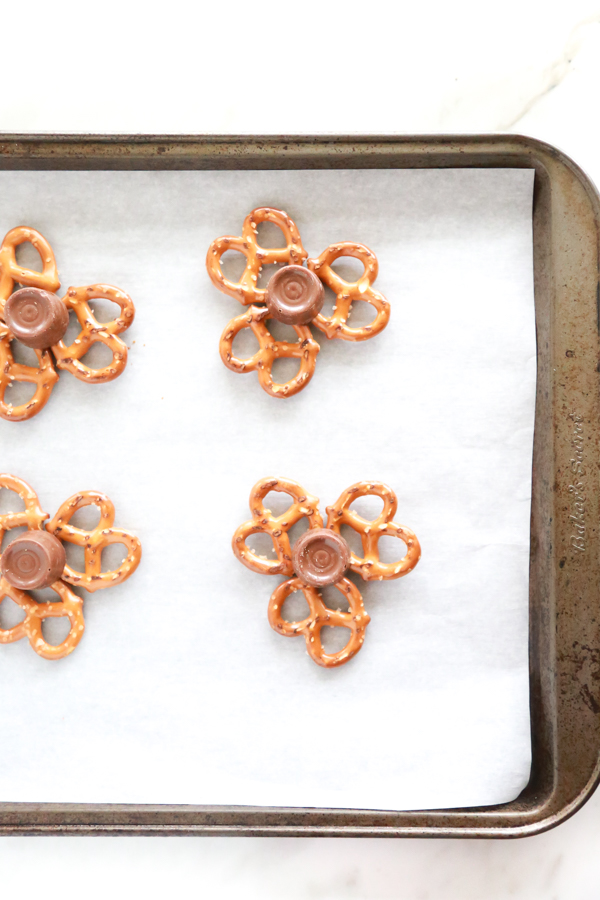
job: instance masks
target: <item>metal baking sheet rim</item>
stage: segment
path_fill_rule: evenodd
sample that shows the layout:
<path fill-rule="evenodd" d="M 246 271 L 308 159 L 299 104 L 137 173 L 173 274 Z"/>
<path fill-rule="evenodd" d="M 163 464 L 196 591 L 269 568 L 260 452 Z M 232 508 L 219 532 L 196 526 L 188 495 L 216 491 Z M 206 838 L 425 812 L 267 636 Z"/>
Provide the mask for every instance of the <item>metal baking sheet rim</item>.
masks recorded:
<path fill-rule="evenodd" d="M 538 372 L 533 462 L 530 581 L 530 691 L 533 764 L 530 783 L 515 801 L 495 807 L 426 811 L 390 811 L 182 806 L 0 803 L 0 834 L 98 834 L 300 836 L 454 837 L 497 838 L 520 837 L 548 830 L 568 818 L 591 796 L 600 779 L 600 619 L 599 613 L 600 543 L 600 198 L 592 182 L 572 160 L 552 145 L 521 135 L 339 136 L 298 136 L 0 135 L 0 169 L 126 170 L 147 169 L 388 168 L 524 167 L 535 169 L 533 221 Z"/>

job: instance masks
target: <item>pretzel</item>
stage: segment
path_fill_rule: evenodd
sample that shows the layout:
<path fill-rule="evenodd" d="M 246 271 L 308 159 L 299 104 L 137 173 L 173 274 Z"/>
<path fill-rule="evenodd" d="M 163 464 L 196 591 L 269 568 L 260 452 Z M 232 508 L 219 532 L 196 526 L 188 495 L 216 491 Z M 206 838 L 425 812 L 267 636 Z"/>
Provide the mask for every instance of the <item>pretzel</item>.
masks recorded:
<path fill-rule="evenodd" d="M 342 665 L 358 653 L 364 641 L 365 631 L 370 619 L 365 610 L 360 592 L 343 574 L 348 568 L 361 575 L 365 581 L 398 578 L 412 570 L 420 559 L 420 544 L 412 531 L 391 521 L 397 509 L 397 498 L 390 488 L 380 482 L 360 482 L 347 489 L 333 506 L 327 507 L 328 521 L 324 530 L 318 509 L 319 499 L 305 492 L 299 484 L 288 479 L 263 478 L 251 489 L 250 502 L 253 518 L 239 527 L 232 540 L 233 553 L 248 568 L 261 574 L 282 574 L 288 579 L 277 587 L 269 600 L 268 617 L 272 629 L 285 636 L 304 635 L 309 655 L 318 664 L 327 668 Z M 399 563 L 385 564 L 379 560 L 378 541 L 386 533 L 400 538 L 407 544 L 407 554 Z M 309 607 L 309 615 L 301 622 L 288 622 L 282 618 L 281 611 L 286 599 L 297 590 L 302 590 Z M 334 654 L 325 653 L 321 640 L 321 629 L 325 626 L 350 628 L 351 635 L 344 649 Z M 357 497 L 376 495 L 384 500 L 383 511 L 374 521 L 367 521 L 348 508 Z M 260 532 L 270 534 L 278 559 L 272 560 L 256 555 L 246 544 L 247 536 Z M 349 600 L 349 612 L 331 610 L 324 603 L 318 587 L 331 583 Z M 295 501 L 285 513 L 277 517 L 264 507 L 264 499 L 271 490 L 285 492 Z M 365 557 L 360 559 L 353 553 L 340 533 L 342 524 L 348 524 L 361 535 Z M 287 531 L 304 516 L 308 517 L 309 529 L 291 547 Z"/>
<path fill-rule="evenodd" d="M 0 643 L 10 643 L 26 637 L 37 654 L 46 659 L 54 659 L 63 658 L 73 651 L 82 638 L 85 626 L 83 614 L 83 600 L 72 592 L 69 587 L 60 580 L 53 583 L 50 587 L 60 598 L 60 602 L 37 602 L 24 591 L 10 585 L 3 576 L 0 580 L 0 601 L 7 596 L 26 612 L 25 619 L 9 630 L 0 629 Z M 63 642 L 57 645 L 49 644 L 44 640 L 42 630 L 42 620 L 52 617 L 66 617 L 70 620 L 70 632 Z"/>
<path fill-rule="evenodd" d="M 378 263 L 375 255 L 366 245 L 350 242 L 341 242 L 327 248 L 317 259 L 307 259 L 307 267 L 319 277 L 337 296 L 333 314 L 328 316 L 318 313 L 312 323 L 330 338 L 339 338 L 350 341 L 361 341 L 369 339 L 383 330 L 389 321 L 390 313 L 390 306 L 387 300 L 371 286 L 378 273 Z M 340 257 L 354 257 L 364 264 L 364 272 L 356 282 L 347 282 L 331 269 L 331 264 Z M 376 316 L 371 324 L 358 328 L 352 328 L 346 325 L 352 304 L 355 300 L 365 301 L 375 308 Z"/>
<path fill-rule="evenodd" d="M 84 628 L 82 601 L 61 580 L 52 584 L 51 588 L 60 598 L 62 602 L 38 603 L 24 591 L 10 585 L 6 578 L 0 577 L 0 601 L 7 596 L 26 612 L 25 619 L 11 629 L 0 629 L 0 643 L 10 643 L 27 636 L 35 652 L 48 659 L 60 658 L 69 654 L 80 641 Z M 50 517 L 41 508 L 38 496 L 31 486 L 18 477 L 3 472 L 0 476 L 0 487 L 16 492 L 25 504 L 25 511 L 11 512 L 0 515 L 0 544 L 7 530 L 25 526 L 30 530 L 44 530 L 44 521 Z M 45 618 L 65 616 L 69 617 L 71 624 L 69 635 L 60 645 L 51 645 L 44 641 L 40 624 Z"/>
<path fill-rule="evenodd" d="M 318 665 L 328 668 L 342 665 L 358 653 L 362 646 L 370 617 L 365 611 L 361 595 L 355 585 L 344 577 L 334 585 L 347 600 L 350 608 L 349 612 L 329 609 L 324 603 L 319 590 L 303 583 L 300 578 L 293 578 L 280 584 L 273 593 L 270 599 L 268 609 L 268 619 L 272 629 L 285 636 L 304 635 L 308 653 Z M 290 595 L 298 590 L 302 591 L 309 607 L 310 613 L 302 622 L 288 622 L 282 618 L 281 613 L 284 602 Z M 352 632 L 348 642 L 343 649 L 334 654 L 325 653 L 321 640 L 321 629 L 326 626 L 348 628 Z"/>
<path fill-rule="evenodd" d="M 9 296 L 13 293 L 15 283 L 30 287 L 40 288 L 54 293 L 60 286 L 54 254 L 47 240 L 35 229 L 23 226 L 19 226 L 9 231 L 0 245 L 0 315 L 3 315 L 4 305 Z M 27 242 L 31 243 L 38 252 L 41 258 L 43 268 L 41 272 L 21 267 L 16 260 L 16 247 Z"/>
<path fill-rule="evenodd" d="M 415 534 L 407 527 L 395 524 L 392 520 L 397 510 L 397 499 L 395 493 L 385 484 L 378 482 L 359 482 L 344 491 L 335 503 L 327 508 L 328 518 L 326 527 L 340 535 L 342 525 L 348 525 L 360 535 L 364 556 L 359 558 L 351 551 L 350 568 L 366 581 L 375 580 L 388 580 L 401 577 L 411 571 L 419 561 L 421 554 L 420 544 Z M 400 561 L 393 563 L 382 563 L 379 558 L 378 541 L 384 534 L 400 538 L 406 544 L 407 553 Z M 372 520 L 365 519 L 349 508 L 357 498 L 372 495 L 381 497 L 384 503 L 382 511 L 376 519 Z"/>
<path fill-rule="evenodd" d="M 237 558 L 250 569 L 261 574 L 281 574 L 291 577 L 294 573 L 291 560 L 291 548 L 287 531 L 305 516 L 308 520 L 309 529 L 321 528 L 323 523 L 318 508 L 319 500 L 305 491 L 298 483 L 288 479 L 263 478 L 255 484 L 250 495 L 250 507 L 253 518 L 243 524 L 236 530 L 232 542 L 233 551 Z M 278 560 L 268 560 L 256 555 L 246 544 L 246 539 L 254 533 L 265 533 L 270 534 Z M 291 497 L 294 503 L 280 516 L 275 516 L 264 507 L 263 500 L 270 491 L 281 492 Z"/>
<path fill-rule="evenodd" d="M 245 218 L 242 228 L 242 236 L 222 236 L 213 241 L 208 250 L 206 261 L 207 270 L 213 284 L 221 291 L 233 297 L 244 305 L 265 303 L 266 290 L 257 287 L 257 282 L 262 266 L 269 264 L 292 264 L 301 265 L 308 255 L 303 247 L 297 227 L 292 219 L 282 210 L 265 207 L 255 209 Z M 221 257 L 228 250 L 240 251 L 246 258 L 246 266 L 239 282 L 232 282 L 223 275 L 221 267 Z M 284 234 L 286 246 L 282 248 L 262 248 L 257 241 L 257 225 L 267 221 L 276 224 Z"/>
<path fill-rule="evenodd" d="M 81 326 L 78 337 L 67 347 L 63 340 L 51 347 L 59 368 L 69 371 L 79 379 L 91 383 L 101 383 L 111 381 L 120 375 L 127 363 L 127 346 L 117 335 L 126 330 L 133 322 L 135 311 L 131 297 L 115 287 L 103 283 L 79 288 L 70 287 L 63 300 L 68 308 L 74 311 Z M 96 369 L 85 365 L 81 360 L 93 343 L 104 343 L 111 351 L 114 356 L 110 365 Z M 98 322 L 89 305 L 89 301 L 95 299 L 108 299 L 118 304 L 121 310 L 119 317 L 107 323 Z"/>
<path fill-rule="evenodd" d="M 89 592 L 122 583 L 136 570 L 141 558 L 141 543 L 137 537 L 128 531 L 114 528 L 115 508 L 111 500 L 104 494 L 92 491 L 87 491 L 73 496 L 63 503 L 55 515 L 46 525 L 47 530 L 62 540 L 84 548 L 85 572 L 80 572 L 66 564 L 62 578 L 68 583 L 84 588 Z M 127 549 L 127 556 L 115 571 L 102 572 L 102 550 L 107 546 L 114 543 L 123 544 Z M 84 530 L 71 525 L 70 520 L 77 511 L 89 505 L 96 505 L 100 511 L 100 521 L 94 529 Z"/>
<path fill-rule="evenodd" d="M 29 530 L 42 530 L 44 521 L 50 516 L 42 510 L 38 496 L 31 486 L 21 479 L 8 473 L 1 473 L 0 478 L 0 487 L 16 493 L 24 503 L 26 510 L 0 514 L 0 545 L 7 530 L 25 526 Z"/>
<path fill-rule="evenodd" d="M 12 421 L 24 421 L 37 414 L 46 404 L 54 386 L 58 380 L 58 375 L 54 367 L 51 354 L 46 350 L 34 350 L 39 363 L 38 367 L 15 363 L 11 347 L 12 334 L 4 324 L 0 323 L 0 418 Z M 25 403 L 15 406 L 10 401 L 10 388 L 14 382 L 36 383 L 36 390 L 33 396 Z"/>
<path fill-rule="evenodd" d="M 289 397 L 299 392 L 311 379 L 315 371 L 316 357 L 320 349 L 307 326 L 298 325 L 293 327 L 299 339 L 296 343 L 275 341 L 266 324 L 270 312 L 265 308 L 252 306 L 248 310 L 231 320 L 221 336 L 219 347 L 221 358 L 228 368 L 237 373 L 248 373 L 257 370 L 260 385 L 270 395 L 276 397 Z M 233 343 L 237 334 L 245 328 L 250 328 L 259 342 L 259 350 L 249 359 L 240 359 L 233 355 Z M 294 357 L 300 360 L 300 370 L 289 382 L 279 383 L 273 381 L 272 370 L 275 360 Z"/>

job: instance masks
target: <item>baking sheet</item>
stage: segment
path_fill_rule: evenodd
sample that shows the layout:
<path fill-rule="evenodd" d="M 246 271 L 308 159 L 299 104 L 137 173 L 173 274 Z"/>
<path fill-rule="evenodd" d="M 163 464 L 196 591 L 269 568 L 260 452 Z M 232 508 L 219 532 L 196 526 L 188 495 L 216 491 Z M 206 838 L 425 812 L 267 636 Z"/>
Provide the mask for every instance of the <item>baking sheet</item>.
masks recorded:
<path fill-rule="evenodd" d="M 105 281 L 130 292 L 137 306 L 136 320 L 126 337 L 131 350 L 126 373 L 113 384 L 89 387 L 63 373 L 46 409 L 29 423 L 0 423 L 3 468 L 34 484 L 48 513 L 77 489 L 102 489 L 117 503 L 117 523 L 140 534 L 144 550 L 142 564 L 130 581 L 86 600 L 86 636 L 71 657 L 55 663 L 38 658 L 26 642 L 0 647 L 0 743 L 6 763 L 0 774 L 0 798 L 17 801 L 198 803 L 410 809 L 495 804 L 513 799 L 528 781 L 530 762 L 527 625 L 530 488 L 535 378 L 531 213 L 533 174 L 530 170 L 348 171 L 272 172 L 2 172 L 1 232 L 22 223 L 38 228 L 54 247 L 63 287 Z M 415 530 L 424 554 L 415 572 L 395 582 L 360 585 L 371 620 L 362 652 L 340 670 L 321 670 L 307 658 L 303 638 L 285 639 L 271 631 L 266 620 L 267 599 L 280 579 L 253 574 L 232 558 L 230 535 L 249 515 L 247 498 L 254 481 L 267 474 L 293 478 L 328 504 L 357 479 L 383 480 L 399 495 L 398 521 Z M 382 334 L 363 344 L 321 341 L 314 380 L 301 394 L 285 402 L 263 394 L 254 375 L 238 376 L 223 367 L 216 348 L 223 327 L 242 307 L 212 287 L 203 266 L 206 248 L 220 234 L 239 234 L 244 214 L 258 205 L 280 206 L 293 216 L 311 256 L 338 240 L 359 240 L 375 250 L 381 267 L 376 286 L 392 303 L 391 323 Z"/>

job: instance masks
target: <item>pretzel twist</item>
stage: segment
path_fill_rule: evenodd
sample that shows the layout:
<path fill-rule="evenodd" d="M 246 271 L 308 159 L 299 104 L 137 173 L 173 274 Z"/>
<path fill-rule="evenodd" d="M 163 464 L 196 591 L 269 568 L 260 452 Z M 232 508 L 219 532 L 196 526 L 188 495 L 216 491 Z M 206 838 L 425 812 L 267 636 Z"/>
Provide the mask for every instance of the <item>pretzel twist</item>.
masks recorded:
<path fill-rule="evenodd" d="M 10 585 L 5 578 L 0 577 L 0 601 L 7 596 L 26 612 L 25 619 L 10 629 L 0 629 L 0 643 L 10 643 L 27 637 L 33 649 L 41 656 L 48 659 L 61 658 L 71 653 L 82 637 L 84 626 L 82 600 L 78 597 L 60 580 L 52 584 L 51 588 L 58 596 L 61 602 L 38 603 L 28 593 Z M 0 487 L 17 493 L 25 505 L 25 510 L 17 512 L 10 512 L 0 515 L 0 544 L 7 530 L 24 526 L 31 530 L 42 530 L 44 521 L 50 517 L 41 508 L 38 496 L 31 486 L 21 479 L 3 472 L 0 476 Z M 51 645 L 44 640 L 42 632 L 42 621 L 47 618 L 68 616 L 71 624 L 70 631 L 66 639 L 59 645 Z"/>
<path fill-rule="evenodd" d="M 355 585 L 344 577 L 334 585 L 347 600 L 349 605 L 349 612 L 329 609 L 324 603 L 319 590 L 303 583 L 300 578 L 294 578 L 280 584 L 273 593 L 269 601 L 268 614 L 269 623 L 274 630 L 285 636 L 304 635 L 308 653 L 318 665 L 329 668 L 344 664 L 359 652 L 364 641 L 366 627 L 370 621 L 370 616 L 365 611 L 361 595 Z M 302 591 L 309 607 L 309 615 L 301 622 L 288 622 L 282 618 L 281 613 L 284 602 L 290 595 L 298 590 Z M 327 626 L 348 628 L 351 632 L 351 636 L 343 649 L 334 654 L 329 654 L 324 651 L 321 639 L 321 629 Z"/>
<path fill-rule="evenodd" d="M 17 494 L 25 505 L 24 511 L 0 513 L 0 545 L 6 532 L 12 529 L 25 526 L 29 530 L 42 530 L 44 521 L 50 517 L 41 507 L 38 496 L 31 486 L 21 479 L 8 473 L 0 473 L 0 489 L 4 488 Z"/>
<path fill-rule="evenodd" d="M 63 340 L 51 347 L 59 368 L 67 370 L 81 380 L 90 383 L 101 383 L 111 381 L 120 375 L 127 363 L 127 346 L 117 335 L 126 330 L 133 322 L 135 311 L 133 302 L 127 294 L 115 287 L 102 283 L 78 288 L 70 287 L 63 300 L 68 308 L 74 311 L 81 327 L 78 337 L 67 347 Z M 101 368 L 92 368 L 82 363 L 81 359 L 94 343 L 102 343 L 111 350 L 113 357 L 110 364 Z M 121 312 L 117 318 L 106 323 L 97 322 L 88 302 L 95 299 L 108 299 L 119 305 Z"/>
<path fill-rule="evenodd" d="M 265 303 L 266 290 L 257 287 L 258 278 L 263 265 L 272 264 L 301 265 L 308 255 L 303 247 L 298 229 L 293 220 L 284 211 L 272 208 L 255 208 L 245 219 L 242 228 L 242 236 L 222 236 L 212 242 L 207 253 L 206 264 L 209 276 L 214 285 L 221 291 L 233 297 L 244 305 Z M 232 282 L 223 275 L 221 267 L 221 257 L 227 250 L 235 250 L 242 253 L 246 258 L 246 265 L 239 282 Z M 257 225 L 267 221 L 277 225 L 283 233 L 287 245 L 282 248 L 262 248 L 257 241 Z"/>
<path fill-rule="evenodd" d="M 0 643 L 10 643 L 26 637 L 37 654 L 46 659 L 56 659 L 65 657 L 73 651 L 82 638 L 85 626 L 83 614 L 83 600 L 74 594 L 66 584 L 59 579 L 49 587 L 60 597 L 60 602 L 37 602 L 25 592 L 12 586 L 2 577 L 0 581 L 0 600 L 7 596 L 26 612 L 25 619 L 10 629 L 0 629 Z M 43 639 L 42 622 L 48 617 L 69 617 L 70 631 L 64 641 L 56 646 L 48 643 Z"/>
<path fill-rule="evenodd" d="M 351 341 L 361 341 L 369 339 L 384 329 L 390 318 L 390 304 L 382 295 L 371 287 L 378 273 L 378 263 L 375 255 L 366 245 L 350 242 L 341 242 L 327 248 L 317 259 L 307 259 L 307 267 L 317 275 L 336 295 L 336 303 L 331 316 L 325 316 L 320 312 L 313 320 L 313 324 L 331 339 L 336 338 Z M 347 282 L 331 269 L 331 264 L 340 257 L 354 257 L 364 264 L 364 271 L 356 282 Z M 368 325 L 358 328 L 349 327 L 347 323 L 352 303 L 359 300 L 367 302 L 376 309 L 375 319 Z"/>
<path fill-rule="evenodd" d="M 85 572 L 80 572 L 66 564 L 62 578 L 68 583 L 85 588 L 89 593 L 123 582 L 136 570 L 141 558 L 141 541 L 129 531 L 114 528 L 115 508 L 111 500 L 104 494 L 92 491 L 87 491 L 73 496 L 63 503 L 55 515 L 46 525 L 47 530 L 62 540 L 84 548 Z M 114 543 L 123 544 L 127 550 L 127 555 L 117 569 L 102 573 L 102 550 L 107 546 Z M 71 525 L 70 521 L 73 515 L 80 509 L 92 505 L 98 506 L 100 512 L 100 521 L 94 529 L 84 530 Z"/>
<path fill-rule="evenodd" d="M 248 373 L 257 370 L 260 386 L 273 397 L 289 397 L 299 392 L 311 379 L 315 370 L 316 358 L 320 348 L 307 326 L 292 326 L 299 337 L 297 342 L 275 341 L 266 324 L 269 313 L 267 309 L 253 306 L 248 310 L 231 320 L 226 327 L 220 339 L 219 349 L 222 360 L 229 369 L 237 373 Z M 251 329 L 259 343 L 259 349 L 251 358 L 241 359 L 233 355 L 233 343 L 237 335 L 245 328 Z M 283 383 L 274 382 L 272 372 L 273 365 L 277 359 L 296 358 L 300 360 L 300 369 L 290 381 Z"/>
<path fill-rule="evenodd" d="M 18 226 L 7 233 L 0 247 L 0 315 L 3 315 L 5 302 L 13 292 L 15 283 L 25 286 L 38 288 L 52 292 L 56 292 L 60 286 L 54 254 L 47 240 L 35 229 L 23 226 Z M 42 272 L 29 269 L 19 266 L 16 260 L 16 249 L 19 245 L 30 242 L 38 252 L 42 262 Z"/>
<path fill-rule="evenodd" d="M 15 363 L 11 346 L 12 334 L 4 324 L 0 323 L 0 417 L 10 421 L 24 421 L 37 414 L 46 404 L 54 386 L 58 380 L 58 375 L 54 367 L 51 354 L 46 350 L 34 350 L 39 363 L 38 367 Z M 10 401 L 10 389 L 14 382 L 25 382 L 37 384 L 34 395 L 25 403 L 15 406 Z"/>
<path fill-rule="evenodd" d="M 308 519 L 310 529 L 323 528 L 322 518 L 318 510 L 319 499 L 309 494 L 297 483 L 288 479 L 263 478 L 254 485 L 250 497 L 250 507 L 252 514 L 252 519 L 242 524 L 233 535 L 232 546 L 235 556 L 248 568 L 260 574 L 282 574 L 288 577 L 294 575 L 291 557 L 290 541 L 287 533 L 290 528 L 304 517 Z M 266 533 L 271 537 L 278 560 L 269 560 L 256 555 L 247 545 L 246 541 L 249 536 L 258 533 Z M 281 515 L 275 517 L 263 504 L 264 499 L 270 491 L 281 492 L 291 497 L 293 501 L 289 508 Z"/>
<path fill-rule="evenodd" d="M 413 531 L 405 526 L 398 525 L 392 521 L 397 509 L 397 499 L 395 493 L 385 484 L 378 482 L 359 482 L 344 491 L 335 504 L 327 508 L 328 518 L 326 527 L 340 535 L 342 525 L 348 525 L 360 535 L 364 557 L 358 557 L 351 552 L 350 568 L 365 580 L 386 580 L 398 578 L 410 572 L 418 563 L 421 553 L 419 541 Z M 406 544 L 407 553 L 400 561 L 392 563 L 381 563 L 379 556 L 378 542 L 383 535 L 389 535 L 399 538 Z M 357 499 L 369 495 L 380 496 L 383 501 L 383 509 L 375 520 L 366 520 L 348 507 Z"/>

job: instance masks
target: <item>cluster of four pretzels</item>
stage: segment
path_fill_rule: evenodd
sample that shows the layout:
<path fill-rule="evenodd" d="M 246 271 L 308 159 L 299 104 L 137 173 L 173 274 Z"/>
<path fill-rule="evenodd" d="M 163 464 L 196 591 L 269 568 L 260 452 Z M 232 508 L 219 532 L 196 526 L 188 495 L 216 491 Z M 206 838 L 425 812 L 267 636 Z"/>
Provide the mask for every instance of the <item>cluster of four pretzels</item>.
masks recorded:
<path fill-rule="evenodd" d="M 367 581 L 399 578 L 413 569 L 420 557 L 420 543 L 411 530 L 392 521 L 398 504 L 392 489 L 379 482 L 361 482 L 348 488 L 330 508 L 324 526 L 317 499 L 289 478 L 263 478 L 253 488 L 249 502 L 253 518 L 236 530 L 232 544 L 236 558 L 255 572 L 287 576 L 269 599 L 268 620 L 275 631 L 286 636 L 304 636 L 309 657 L 326 669 L 344 664 L 361 649 L 369 620 L 358 587 L 346 576 L 352 571 Z M 331 339 L 362 341 L 378 334 L 389 322 L 390 303 L 371 286 L 379 270 L 375 254 L 363 244 L 341 242 L 330 246 L 316 258 L 309 258 L 293 220 L 282 210 L 266 207 L 253 210 L 243 222 L 242 235 L 217 237 L 207 252 L 207 270 L 213 284 L 248 308 L 228 323 L 218 344 L 224 364 L 235 373 L 257 372 L 260 385 L 272 397 L 289 398 L 303 389 L 313 377 L 319 347 L 310 330 L 311 324 Z M 56 369 L 68 370 L 87 383 L 108 382 L 122 373 L 127 359 L 127 347 L 118 335 L 131 325 L 135 312 L 131 298 L 117 288 L 102 284 L 69 289 L 61 299 L 56 293 L 60 285 L 53 251 L 43 236 L 28 227 L 9 231 L 0 248 L 0 417 L 15 422 L 29 419 L 43 408 L 58 377 Z M 140 562 L 141 545 L 137 536 L 113 527 L 114 506 L 99 492 L 86 492 L 69 499 L 48 524 L 34 489 L 13 475 L 0 475 L 0 486 L 15 491 L 25 501 L 26 513 L 0 514 L 0 534 L 25 524 L 27 532 L 8 544 L 1 557 L 0 601 L 7 595 L 25 611 L 25 619 L 12 629 L 0 629 L 0 644 L 27 637 L 39 656 L 55 659 L 70 654 L 83 635 L 82 599 L 72 588 L 91 590 L 128 579 Z M 42 621 L 49 616 L 69 616 L 70 634 L 60 645 L 49 645 L 42 636 Z M 87 504 L 101 507 L 101 524 L 89 533 L 68 524 L 75 511 Z M 124 543 L 128 554 L 117 570 L 101 573 L 101 550 L 109 543 Z M 405 555 L 394 564 L 380 561 L 379 540 L 385 535 L 397 537 L 407 546 Z M 248 327 L 258 339 L 259 350 L 249 359 L 238 359 L 232 350 L 236 335 Z M 336 259 L 350 256 L 361 260 L 365 270 L 355 282 L 347 282 L 330 267 Z M 257 227 L 266 221 L 278 226 L 284 234 L 285 247 L 264 249 L 258 242 Z M 237 283 L 226 278 L 221 267 L 221 256 L 231 249 L 245 256 L 245 269 Z M 350 507 L 357 498 L 373 494 L 383 499 L 383 510 L 376 519 L 366 520 Z M 327 652 L 320 635 L 325 626 L 348 628 L 351 638 L 337 653 Z M 310 611 L 302 621 L 287 621 L 283 609 L 286 598 L 298 590 L 303 593 Z M 98 323 L 88 303 L 99 298 L 113 300 L 121 307 L 119 317 L 108 323 Z M 14 249 L 28 240 L 42 257 L 42 272 L 18 266 Z M 108 345 L 113 355 L 111 365 L 96 370 L 81 360 L 96 341 Z M 294 357 L 301 361 L 297 375 L 286 383 L 275 383 L 272 371 L 275 360 Z M 359 329 L 348 324 L 353 301 L 368 301 L 375 309 L 375 319 Z M 249 535 L 264 531 L 272 540 L 277 558 L 269 560 L 257 555 L 246 543 Z M 84 546 L 86 570 L 77 573 L 67 565 L 62 540 Z M 289 494 L 293 503 L 285 513 L 275 517 L 262 503 L 271 490 Z M 12 404 L 9 391 L 16 380 L 35 383 L 34 397 L 22 405 Z M 38 367 L 16 363 L 11 346 L 18 340 L 36 352 Z M 268 327 L 271 319 L 292 326 L 298 338 L 293 342 L 275 340 Z M 334 584 L 348 609 L 328 607 L 321 589 Z M 340 531 L 343 525 L 354 529 L 361 539 L 362 555 L 353 553 Z M 60 599 L 55 603 L 38 603 L 29 591 L 50 586 Z M 68 345 L 64 340 L 72 311 L 81 327 L 77 338 Z M 292 546 L 288 533 L 290 528 L 304 518 L 309 528 Z M 281 265 L 264 288 L 257 286 L 262 267 L 275 264 Z M 326 286 L 336 294 L 332 314 L 322 314 Z"/>

